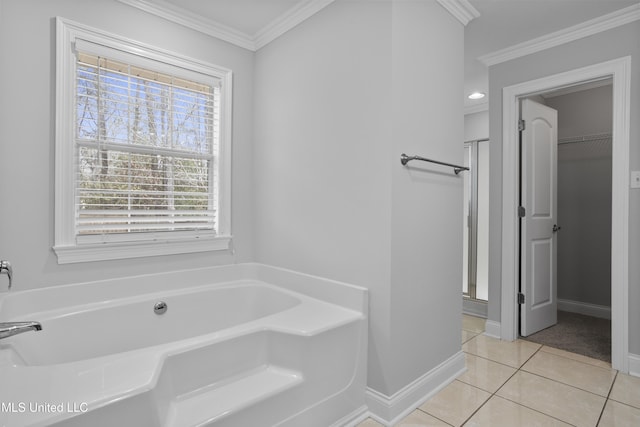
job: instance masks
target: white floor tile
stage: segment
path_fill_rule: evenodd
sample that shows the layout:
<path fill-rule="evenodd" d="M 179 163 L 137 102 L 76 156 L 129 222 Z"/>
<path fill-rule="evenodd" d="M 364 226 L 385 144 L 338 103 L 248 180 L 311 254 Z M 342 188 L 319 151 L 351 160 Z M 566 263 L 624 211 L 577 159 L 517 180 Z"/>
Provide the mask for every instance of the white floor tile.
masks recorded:
<path fill-rule="evenodd" d="M 579 427 L 583 426 L 594 427 L 597 422 L 606 400 L 605 398 L 555 381 L 522 371 L 518 371 L 497 393 L 497 395 L 555 418 Z"/>
<path fill-rule="evenodd" d="M 454 381 L 421 406 L 420 409 L 437 418 L 453 426 L 461 426 L 490 396 L 490 394 L 477 388 L 456 380 Z"/>

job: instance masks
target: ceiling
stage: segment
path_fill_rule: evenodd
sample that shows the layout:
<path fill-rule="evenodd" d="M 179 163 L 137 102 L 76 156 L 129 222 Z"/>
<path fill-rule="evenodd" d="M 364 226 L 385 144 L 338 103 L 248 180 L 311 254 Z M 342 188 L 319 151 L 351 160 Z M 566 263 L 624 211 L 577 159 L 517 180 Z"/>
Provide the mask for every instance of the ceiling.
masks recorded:
<path fill-rule="evenodd" d="M 464 41 L 465 45 L 465 103 L 466 111 L 481 110 L 488 101 L 488 97 L 478 100 L 469 100 L 466 95 L 475 91 L 488 93 L 488 68 L 478 58 L 491 53 L 570 27 L 633 5 L 640 4 L 640 0 L 467 0 L 481 14 L 466 25 Z M 259 48 L 328 4 L 334 0 L 119 0 L 139 6 L 143 4 L 153 5 L 170 14 L 182 13 L 196 23 L 203 22 L 228 29 L 237 34 L 226 40 L 254 50 Z M 375 1 L 371 0 L 344 0 L 349 1 Z"/>
<path fill-rule="evenodd" d="M 480 16 L 472 21 L 465 27 L 465 108 L 488 102 L 487 97 L 476 101 L 468 100 L 466 96 L 475 91 L 488 93 L 488 69 L 478 58 L 484 55 L 584 22 L 632 5 L 640 3 L 640 0 L 468 0 L 480 12 Z"/>

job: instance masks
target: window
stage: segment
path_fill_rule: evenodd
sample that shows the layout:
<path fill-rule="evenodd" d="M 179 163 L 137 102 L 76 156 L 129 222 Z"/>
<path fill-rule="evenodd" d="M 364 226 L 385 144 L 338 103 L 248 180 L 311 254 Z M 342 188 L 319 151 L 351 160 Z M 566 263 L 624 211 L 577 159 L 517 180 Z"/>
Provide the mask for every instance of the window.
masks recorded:
<path fill-rule="evenodd" d="M 229 137 L 231 73 L 227 70 L 113 36 L 58 18 L 57 60 L 56 167 L 56 234 L 54 249 L 61 263 L 226 249 L 229 244 Z"/>

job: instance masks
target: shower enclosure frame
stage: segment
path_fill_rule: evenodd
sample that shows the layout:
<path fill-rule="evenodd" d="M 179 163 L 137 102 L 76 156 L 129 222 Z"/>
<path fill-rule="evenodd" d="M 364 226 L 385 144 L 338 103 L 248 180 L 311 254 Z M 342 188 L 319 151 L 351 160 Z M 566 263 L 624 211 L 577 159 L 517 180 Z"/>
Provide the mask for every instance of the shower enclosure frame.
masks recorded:
<path fill-rule="evenodd" d="M 467 262 L 467 292 L 463 292 L 463 298 L 473 301 L 478 301 L 486 305 L 486 300 L 477 299 L 477 282 L 478 264 L 477 260 L 478 250 L 478 187 L 479 153 L 478 144 L 482 142 L 489 142 L 488 138 L 464 141 L 465 153 L 465 158 L 468 162 L 469 172 L 465 179 L 468 180 L 470 193 L 467 201 L 468 205 L 467 225 L 468 229 Z"/>

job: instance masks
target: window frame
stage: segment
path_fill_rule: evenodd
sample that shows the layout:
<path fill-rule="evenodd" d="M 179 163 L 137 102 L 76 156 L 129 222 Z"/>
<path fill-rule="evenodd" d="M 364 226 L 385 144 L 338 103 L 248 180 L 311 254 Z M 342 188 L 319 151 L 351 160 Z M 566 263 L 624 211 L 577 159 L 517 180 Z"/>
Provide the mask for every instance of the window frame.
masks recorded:
<path fill-rule="evenodd" d="M 54 250 L 60 264 L 211 251 L 228 250 L 232 239 L 231 228 L 231 152 L 232 72 L 228 69 L 166 50 L 93 28 L 57 16 L 56 21 L 56 78 L 55 185 Z M 218 214 L 217 233 L 209 235 L 197 235 L 185 237 L 184 233 L 150 234 L 149 239 L 117 242 L 78 243 L 75 222 L 75 173 L 75 145 L 76 59 L 75 48 L 76 40 L 83 40 L 150 60 L 165 63 L 220 80 L 220 136 L 218 152 L 217 172 L 218 184 L 212 191 L 218 195 Z"/>

